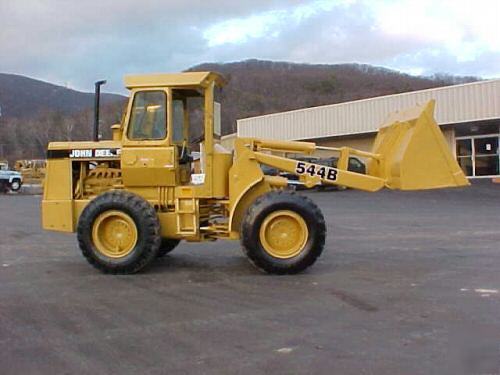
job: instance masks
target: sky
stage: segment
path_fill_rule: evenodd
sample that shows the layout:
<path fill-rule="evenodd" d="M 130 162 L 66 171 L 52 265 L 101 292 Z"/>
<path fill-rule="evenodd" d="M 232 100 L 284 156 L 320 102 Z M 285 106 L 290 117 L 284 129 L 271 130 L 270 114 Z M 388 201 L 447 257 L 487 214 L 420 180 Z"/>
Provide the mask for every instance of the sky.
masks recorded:
<path fill-rule="evenodd" d="M 92 91 L 94 80 L 108 79 L 106 91 L 124 93 L 122 75 L 137 73 L 176 72 L 204 62 L 233 62 L 251 58 L 316 64 L 363 63 L 385 67 L 416 75 L 448 74 L 500 78 L 500 0 L 265 0 L 239 1 L 183 0 L 0 0 L 0 72 L 21 74 L 84 91 Z"/>

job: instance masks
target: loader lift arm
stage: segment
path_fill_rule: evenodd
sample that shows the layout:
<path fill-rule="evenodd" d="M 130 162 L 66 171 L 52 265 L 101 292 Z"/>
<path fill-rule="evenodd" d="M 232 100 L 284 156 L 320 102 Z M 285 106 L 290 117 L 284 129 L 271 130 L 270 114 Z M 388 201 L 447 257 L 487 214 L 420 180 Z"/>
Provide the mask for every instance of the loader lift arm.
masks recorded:
<path fill-rule="evenodd" d="M 254 154 L 257 161 L 263 164 L 300 176 L 307 187 L 311 187 L 316 185 L 321 182 L 334 185 L 340 185 L 361 190 L 372 192 L 378 191 L 384 187 L 385 181 L 380 178 L 349 171 L 347 170 L 347 166 L 342 165 L 343 158 L 349 155 L 349 149 L 345 148 L 341 151 L 341 156 L 339 159 L 339 164 L 337 168 L 299 161 L 262 152 L 255 152 Z M 332 151 L 338 151 L 333 148 Z"/>
<path fill-rule="evenodd" d="M 468 182 L 446 143 L 445 139 L 433 117 L 435 102 L 432 100 L 424 105 L 391 115 L 386 123 L 379 130 L 371 153 L 346 147 L 336 148 L 318 146 L 310 142 L 297 142 L 240 138 L 235 143 L 236 153 L 242 155 L 245 148 L 257 162 L 300 176 L 306 186 L 311 187 L 321 182 L 334 185 L 340 185 L 366 191 L 374 192 L 386 187 L 391 189 L 408 190 L 419 190 L 448 187 L 467 186 Z M 291 159 L 271 154 L 274 152 L 292 152 L 310 155 L 317 150 L 330 151 L 339 154 L 339 160 L 336 168 Z M 368 170 L 366 175 L 347 170 L 350 155 L 356 155 L 368 159 Z"/>

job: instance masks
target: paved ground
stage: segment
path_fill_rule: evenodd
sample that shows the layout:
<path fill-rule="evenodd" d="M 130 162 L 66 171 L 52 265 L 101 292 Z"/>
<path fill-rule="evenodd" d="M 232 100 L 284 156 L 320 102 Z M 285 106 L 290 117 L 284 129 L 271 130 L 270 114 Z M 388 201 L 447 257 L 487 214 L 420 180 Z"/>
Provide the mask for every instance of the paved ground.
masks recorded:
<path fill-rule="evenodd" d="M 263 275 L 255 271 L 241 254 L 237 243 L 226 242 L 198 245 L 184 244 L 145 273 L 133 276 L 105 276 L 92 269 L 79 254 L 74 236 L 40 231 L 38 219 L 39 197 L 9 195 L 0 197 L 0 374 L 62 373 L 277 374 L 500 374 L 500 186 L 485 184 L 466 189 L 415 193 L 387 192 L 372 194 L 350 191 L 315 193 L 309 194 L 322 208 L 328 220 L 329 233 L 326 251 L 318 263 L 305 274 L 280 277 Z"/>

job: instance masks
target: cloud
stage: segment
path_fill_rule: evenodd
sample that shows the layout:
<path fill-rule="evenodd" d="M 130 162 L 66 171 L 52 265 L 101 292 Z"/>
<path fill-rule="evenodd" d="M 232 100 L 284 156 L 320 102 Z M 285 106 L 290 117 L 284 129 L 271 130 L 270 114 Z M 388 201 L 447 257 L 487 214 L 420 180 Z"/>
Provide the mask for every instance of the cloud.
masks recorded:
<path fill-rule="evenodd" d="M 320 13 L 329 11 L 336 6 L 340 6 L 351 3 L 351 0 L 341 0 L 333 1 L 317 0 L 309 3 L 305 3 L 284 9 L 273 10 L 247 16 L 236 18 L 228 19 L 216 24 L 212 25 L 204 31 L 203 36 L 207 41 L 209 47 L 213 47 L 230 43 L 240 44 L 247 41 L 268 36 L 277 37 L 281 36 L 285 30 L 304 21 Z"/>
<path fill-rule="evenodd" d="M 216 61 L 233 61 L 246 58 L 255 58 L 314 63 L 360 62 L 386 66 L 405 71 L 429 74 L 437 72 L 471 75 L 500 76 L 500 44 L 498 20 L 500 16 L 499 1 L 425 0 L 386 0 L 374 2 L 367 0 L 318 0 L 305 2 L 296 0 L 206 1 L 123 0 L 119 1 L 103 0 L 69 1 L 65 0 L 1 0 L 0 5 L 0 71 L 20 73 L 63 84 L 67 83 L 74 88 L 91 90 L 95 79 L 108 78 L 108 90 L 122 91 L 122 75 L 129 73 L 168 71 L 179 71 L 201 62 Z"/>
<path fill-rule="evenodd" d="M 386 66 L 412 73 L 432 74 L 439 72 L 490 77 L 500 76 L 500 52 L 497 23 L 500 7 L 497 2 L 478 0 L 473 7 L 469 1 L 427 1 L 400 0 L 375 2 L 365 1 L 354 1 L 338 3 L 328 9 L 323 8 L 320 12 L 311 12 L 298 23 L 293 11 L 264 13 L 258 22 L 251 22 L 257 17 L 229 20 L 209 28 L 210 36 L 215 37 L 213 54 L 215 59 L 225 60 L 256 56 L 273 59 L 321 63 L 359 62 Z M 239 28 L 236 33 L 224 34 L 226 25 Z M 251 30 L 247 35 L 242 32 L 247 28 Z M 258 27 L 251 29 L 252 24 Z M 265 19 L 268 23 L 262 24 Z"/>
<path fill-rule="evenodd" d="M 258 55 L 264 58 L 302 62 L 328 63 L 359 62 L 374 63 L 379 64 L 392 58 L 401 53 L 413 53 L 425 47 L 426 43 L 416 40 L 410 42 L 406 40 L 394 38 L 389 42 L 388 36 L 376 27 L 376 20 L 368 7 L 359 2 L 343 3 L 329 9 L 313 13 L 296 23 L 293 14 L 288 17 L 282 17 L 280 21 L 281 28 L 274 28 L 280 32 L 274 33 L 268 32 L 261 36 L 252 38 L 248 38 L 241 43 L 232 43 L 218 44 L 212 48 L 213 57 L 222 56 L 222 60 L 237 59 Z"/>
<path fill-rule="evenodd" d="M 65 0 L 1 0 L 0 5 L 0 48 L 1 52 L 0 71 L 25 74 L 60 83 L 67 83 L 79 89 L 91 88 L 93 80 L 106 76 L 110 79 L 110 89 L 121 90 L 121 76 L 126 73 L 137 72 L 181 70 L 200 62 L 208 47 L 202 36 L 203 30 L 211 24 L 220 22 L 229 17 L 239 17 L 250 12 L 260 12 L 293 5 L 299 1 L 269 0 L 255 0 L 251 2 L 236 2 L 228 0 L 213 2 L 201 2 L 193 0 L 175 1 L 149 0 L 142 1 L 128 0 L 114 1 L 104 0 L 69 1 Z"/>

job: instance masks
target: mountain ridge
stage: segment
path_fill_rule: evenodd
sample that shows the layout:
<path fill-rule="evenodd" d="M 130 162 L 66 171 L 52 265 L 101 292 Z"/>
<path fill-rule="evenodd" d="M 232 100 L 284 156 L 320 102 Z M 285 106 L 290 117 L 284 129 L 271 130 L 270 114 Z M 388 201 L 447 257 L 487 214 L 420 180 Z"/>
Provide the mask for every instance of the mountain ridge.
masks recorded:
<path fill-rule="evenodd" d="M 222 134 L 235 133 L 237 119 L 280 112 L 350 101 L 468 82 L 479 81 L 477 77 L 461 77 L 446 75 L 437 75 L 433 77 L 418 77 L 385 68 L 359 64 L 302 64 L 251 59 L 243 61 L 227 63 L 204 63 L 191 67 L 185 71 L 215 71 L 221 73 L 230 84 L 216 93 L 216 100 L 222 104 Z M 20 75 L 0 73 L 0 105 L 2 112 L 0 119 L 0 142 L 3 155 L 11 160 L 43 157 L 49 141 L 89 140 L 92 135 L 94 93 L 85 93 Z M 126 97 L 116 94 L 104 93 L 102 98 L 101 119 L 101 131 L 104 138 L 111 136 L 109 126 L 120 121 Z M 192 135 L 200 135 L 202 130 L 200 112 L 193 116 Z"/>
<path fill-rule="evenodd" d="M 84 92 L 68 88 L 48 82 L 18 74 L 4 73 L 0 73 L 0 105 L 2 112 L 2 116 L 9 118 L 23 118 L 36 116 L 43 111 L 56 111 L 66 115 L 87 109 L 93 107 L 94 94 L 89 92 Z M 103 105 L 116 101 L 122 100 L 124 97 L 118 94 L 102 93 L 102 99 Z"/>
<path fill-rule="evenodd" d="M 236 132 L 236 119 L 287 111 L 363 99 L 380 96 L 476 81 L 478 77 L 464 77 L 441 74 L 430 77 L 414 76 L 386 68 L 363 64 L 304 64 L 250 59 L 244 61 L 225 63 L 203 63 L 190 68 L 186 71 L 200 71 L 209 70 L 221 73 L 229 82 L 219 96 L 222 106 L 222 120 L 224 133 Z"/>

